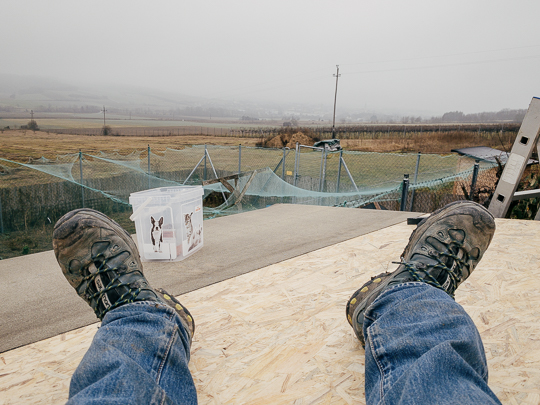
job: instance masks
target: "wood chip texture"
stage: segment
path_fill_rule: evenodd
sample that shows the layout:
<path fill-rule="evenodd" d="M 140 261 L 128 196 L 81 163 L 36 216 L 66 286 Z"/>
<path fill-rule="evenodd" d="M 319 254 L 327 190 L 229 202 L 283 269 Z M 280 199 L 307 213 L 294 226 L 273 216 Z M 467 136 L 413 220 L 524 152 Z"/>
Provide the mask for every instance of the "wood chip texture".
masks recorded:
<path fill-rule="evenodd" d="M 189 308 L 195 319 L 197 327 L 192 348 L 190 367 L 197 389 L 200 404 L 364 404 L 364 352 L 345 319 L 345 306 L 350 295 L 372 275 L 393 270 L 414 226 L 403 223 L 328 247 L 179 296 L 180 301 Z M 490 373 L 489 385 L 504 404 L 540 404 L 540 281 L 540 222 L 498 219 L 495 237 L 481 264 L 456 293 L 456 299 L 469 313 L 480 331 L 484 343 Z M 67 400 L 70 377 L 90 344 L 97 328 L 96 324 L 0 354 L 0 404 L 58 404 Z"/>

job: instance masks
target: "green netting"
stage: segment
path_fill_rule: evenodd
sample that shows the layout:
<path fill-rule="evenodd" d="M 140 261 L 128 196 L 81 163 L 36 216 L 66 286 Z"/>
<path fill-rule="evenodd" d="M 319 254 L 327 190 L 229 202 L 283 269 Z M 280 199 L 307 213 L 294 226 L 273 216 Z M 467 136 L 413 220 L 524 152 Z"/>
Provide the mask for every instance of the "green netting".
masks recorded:
<path fill-rule="evenodd" d="M 126 204 L 131 193 L 153 188 L 186 184 L 201 184 L 205 180 L 238 174 L 238 179 L 228 180 L 234 192 L 217 183 L 204 186 L 206 197 L 215 192 L 222 196 L 221 202 L 214 208 L 205 207 L 208 216 L 222 215 L 254 209 L 281 202 L 285 203 L 359 207 L 371 202 L 398 202 L 401 198 L 401 187 L 404 174 L 410 174 L 410 206 L 413 210 L 414 192 L 419 199 L 428 189 L 461 197 L 470 183 L 475 160 L 452 154 L 444 156 L 425 154 L 390 154 L 343 151 L 331 153 L 304 147 L 297 150 L 195 145 L 184 149 L 169 149 L 154 154 L 150 149 L 123 155 L 115 152 L 85 153 L 58 156 L 55 160 L 40 159 L 21 164 L 1 158 L 1 171 L 4 187 L 16 187 L 21 181 L 20 172 L 15 176 L 17 166 L 37 171 L 50 176 L 49 180 L 44 179 L 29 181 L 28 186 L 62 180 L 80 188 L 80 192 L 75 188 L 71 192 L 84 203 L 85 191 L 99 194 L 109 199 Z M 489 162 L 480 162 L 480 173 L 488 173 L 495 166 Z"/>

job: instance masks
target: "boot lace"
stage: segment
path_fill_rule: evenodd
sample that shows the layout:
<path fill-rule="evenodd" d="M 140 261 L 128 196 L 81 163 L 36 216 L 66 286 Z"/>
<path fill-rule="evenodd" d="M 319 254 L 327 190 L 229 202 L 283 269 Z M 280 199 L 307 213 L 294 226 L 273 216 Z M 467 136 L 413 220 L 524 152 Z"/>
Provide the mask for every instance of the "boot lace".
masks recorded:
<path fill-rule="evenodd" d="M 468 261 L 468 253 L 463 249 L 463 243 L 454 240 L 451 244 L 459 253 L 460 249 L 463 253 L 463 257 L 460 257 L 453 253 L 450 248 L 442 252 L 438 252 L 439 256 L 431 256 L 438 262 L 435 264 L 425 264 L 425 268 L 418 268 L 418 262 L 402 262 L 415 281 L 421 281 L 440 289 L 448 293 L 453 298 L 456 290 L 463 277 L 463 271 L 465 267 L 470 272 Z M 443 287 L 430 273 L 429 269 L 437 270 L 441 270 L 447 274 L 448 278 Z M 452 263 L 450 269 L 444 262 Z M 440 256 L 451 259 L 452 260 L 442 260 Z"/>
<path fill-rule="evenodd" d="M 99 267 L 96 265 L 97 271 L 86 276 L 84 278 L 87 282 L 85 292 L 90 302 L 93 309 L 99 319 L 102 319 L 107 312 L 120 306 L 127 303 L 135 302 L 142 288 L 132 289 L 128 283 L 121 282 L 119 278 L 121 274 L 113 273 L 111 274 L 116 274 L 105 287 L 95 293 L 91 293 L 90 289 L 92 286 L 96 286 L 95 281 L 97 276 L 111 272 L 115 272 L 120 269 L 117 267 L 109 268 L 106 263 L 107 261 L 102 253 L 101 253 L 92 258 L 93 264 L 99 264 Z M 118 298 L 114 303 L 109 301 L 109 297 L 106 295 L 106 301 L 111 303 L 110 307 L 106 305 L 103 296 L 112 290 L 119 287 L 126 287 L 127 291 Z M 101 302 L 104 308 L 104 309 L 100 311 L 99 304 Z M 96 299 L 95 302 L 91 300 Z"/>

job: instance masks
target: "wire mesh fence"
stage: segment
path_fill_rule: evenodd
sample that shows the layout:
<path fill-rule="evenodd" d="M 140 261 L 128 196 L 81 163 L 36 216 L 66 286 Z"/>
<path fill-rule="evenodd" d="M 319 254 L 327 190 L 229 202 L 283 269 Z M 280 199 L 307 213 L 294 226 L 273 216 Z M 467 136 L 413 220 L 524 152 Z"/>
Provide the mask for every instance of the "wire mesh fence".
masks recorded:
<path fill-rule="evenodd" d="M 16 242 L 19 234 L 23 238 L 38 231 L 50 234 L 52 226 L 61 215 L 75 208 L 86 207 L 97 209 L 112 217 L 133 233 L 133 225 L 128 219 L 131 209 L 127 201 L 131 193 L 157 187 L 200 184 L 207 180 L 237 174 L 238 180 L 229 182 L 239 189 L 246 188 L 240 205 L 232 199 L 232 193 L 218 183 L 205 187 L 205 196 L 213 216 L 220 213 L 214 207 L 223 207 L 223 213 L 240 212 L 277 203 L 288 203 L 351 207 L 371 207 L 383 209 L 431 212 L 451 201 L 469 198 L 484 204 L 496 185 L 498 168 L 488 161 L 476 163 L 473 159 L 453 154 L 448 155 L 379 153 L 335 151 L 298 145 L 295 149 L 286 148 L 276 149 L 234 146 L 196 145 L 192 147 L 154 152 L 151 148 L 120 154 L 116 152 L 83 153 L 59 156 L 54 160 L 40 159 L 25 163 L 0 160 L 0 257 L 11 257 L 29 244 Z M 254 170 L 257 175 L 248 181 Z M 37 245 L 28 252 L 39 249 Z M 408 174 L 408 182 L 403 181 Z"/>

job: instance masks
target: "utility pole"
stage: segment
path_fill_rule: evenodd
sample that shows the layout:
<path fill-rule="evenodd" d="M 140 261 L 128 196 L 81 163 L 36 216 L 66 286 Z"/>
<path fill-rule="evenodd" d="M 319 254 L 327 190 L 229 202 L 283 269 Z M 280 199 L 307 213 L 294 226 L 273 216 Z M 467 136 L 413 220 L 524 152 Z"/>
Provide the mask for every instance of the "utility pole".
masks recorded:
<path fill-rule="evenodd" d="M 30 113 L 31 113 L 31 120 L 33 120 L 33 117 L 34 113 L 32 109 Z"/>
<path fill-rule="evenodd" d="M 336 81 L 335 95 L 334 104 L 333 117 L 332 134 L 332 138 L 335 139 L 336 139 L 335 130 L 335 120 L 336 106 L 337 96 L 338 80 L 339 76 L 340 78 L 339 69 L 339 65 L 336 65 L 337 70 L 336 74 L 335 74 L 332 76 L 336 78 Z"/>
<path fill-rule="evenodd" d="M 106 125 L 106 121 L 105 114 L 107 110 L 106 111 L 105 106 L 103 106 L 103 110 L 100 112 L 103 112 L 104 126 Z"/>

